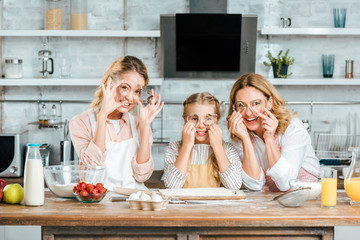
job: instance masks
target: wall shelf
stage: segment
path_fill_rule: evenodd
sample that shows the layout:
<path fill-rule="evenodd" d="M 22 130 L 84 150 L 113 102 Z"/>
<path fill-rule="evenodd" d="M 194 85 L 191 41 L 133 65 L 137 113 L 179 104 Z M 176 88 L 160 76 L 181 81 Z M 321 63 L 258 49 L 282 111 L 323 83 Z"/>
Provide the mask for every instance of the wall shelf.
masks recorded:
<path fill-rule="evenodd" d="M 260 34 L 265 35 L 303 35 L 334 36 L 360 36 L 360 28 L 295 28 L 289 27 L 291 28 L 264 28 L 260 30 Z"/>
<path fill-rule="evenodd" d="M 351 79 L 339 78 L 273 78 L 271 79 L 267 79 L 274 85 L 289 85 L 296 86 L 296 85 L 300 86 L 305 86 L 309 85 L 316 86 L 314 85 L 325 86 L 332 86 L 339 85 L 337 86 L 346 85 L 356 85 L 360 86 L 360 79 L 354 79 L 356 78 Z"/>
<path fill-rule="evenodd" d="M 41 78 L 37 78 L 11 79 L 0 79 L 0 86 L 99 86 L 101 79 L 101 77 L 97 78 L 73 78 L 69 79 L 53 78 L 49 78 L 45 79 Z M 149 80 L 149 85 L 155 86 L 158 85 L 162 85 L 163 79 L 164 78 L 153 78 Z"/>
<path fill-rule="evenodd" d="M 138 31 L 126 31 L 120 30 L 116 31 L 112 30 L 0 30 L 0 36 L 7 37 L 53 37 L 51 36 L 60 37 L 160 37 L 160 30 Z"/>

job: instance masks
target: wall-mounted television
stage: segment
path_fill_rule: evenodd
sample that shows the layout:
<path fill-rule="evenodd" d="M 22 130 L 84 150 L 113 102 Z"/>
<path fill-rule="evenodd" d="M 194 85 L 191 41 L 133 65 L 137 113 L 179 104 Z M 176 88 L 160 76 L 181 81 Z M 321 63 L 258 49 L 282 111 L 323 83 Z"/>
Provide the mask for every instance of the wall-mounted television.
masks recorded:
<path fill-rule="evenodd" d="M 176 14 L 174 15 L 161 15 L 160 21 L 161 41 L 161 61 L 163 77 L 168 78 L 236 78 L 243 74 L 255 71 L 255 61 L 257 30 L 257 15 L 228 14 Z"/>

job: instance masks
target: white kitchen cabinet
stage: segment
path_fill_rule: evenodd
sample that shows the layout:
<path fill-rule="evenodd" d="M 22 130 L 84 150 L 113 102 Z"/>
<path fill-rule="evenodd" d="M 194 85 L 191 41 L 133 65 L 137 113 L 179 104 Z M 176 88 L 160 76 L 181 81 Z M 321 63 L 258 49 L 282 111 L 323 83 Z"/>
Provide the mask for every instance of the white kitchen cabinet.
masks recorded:
<path fill-rule="evenodd" d="M 22 239 L 31 240 L 41 240 L 41 227 L 39 226 L 0 226 L 0 240 L 24 240 Z"/>

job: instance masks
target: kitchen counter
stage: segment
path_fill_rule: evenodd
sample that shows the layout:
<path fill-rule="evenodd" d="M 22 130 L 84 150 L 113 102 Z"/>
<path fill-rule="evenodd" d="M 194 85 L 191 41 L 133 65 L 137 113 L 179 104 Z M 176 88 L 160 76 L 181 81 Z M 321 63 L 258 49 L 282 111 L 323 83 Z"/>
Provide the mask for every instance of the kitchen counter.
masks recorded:
<path fill-rule="evenodd" d="M 208 204 L 169 204 L 165 210 L 157 211 L 131 210 L 126 202 L 111 202 L 109 193 L 101 203 L 81 203 L 74 199 L 64 199 L 55 197 L 52 193 L 47 191 L 44 207 L 28 207 L 21 205 L 10 205 L 0 202 L 0 225 L 42 225 L 43 239 L 57 239 L 78 238 L 85 239 L 97 236 L 124 236 L 128 239 L 147 236 L 147 239 L 197 239 L 201 237 L 206 237 L 233 239 L 243 236 L 257 236 L 263 239 L 273 236 L 288 236 L 285 238 L 308 239 L 333 239 L 334 226 L 360 226 L 360 207 L 351 206 L 345 192 L 339 192 L 337 208 L 331 209 L 322 209 L 319 201 L 308 201 L 302 206 L 298 208 L 286 208 L 273 201 L 273 197 L 279 194 L 272 193 L 246 192 L 246 200 L 206 202 Z"/>

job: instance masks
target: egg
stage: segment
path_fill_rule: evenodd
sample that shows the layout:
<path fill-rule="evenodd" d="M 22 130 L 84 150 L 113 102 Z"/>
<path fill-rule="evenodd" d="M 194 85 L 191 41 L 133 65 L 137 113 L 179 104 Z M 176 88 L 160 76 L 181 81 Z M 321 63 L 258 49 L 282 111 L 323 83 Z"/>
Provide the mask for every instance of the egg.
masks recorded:
<path fill-rule="evenodd" d="M 142 191 L 138 191 L 136 194 L 140 197 L 139 198 L 141 197 Z"/>
<path fill-rule="evenodd" d="M 133 193 L 129 196 L 129 200 L 139 200 L 139 197 L 137 193 Z"/>
<path fill-rule="evenodd" d="M 142 195 L 140 197 L 140 201 L 150 201 L 151 199 L 151 198 L 148 194 L 142 193 Z"/>
<path fill-rule="evenodd" d="M 163 199 L 160 195 L 156 194 L 155 194 L 153 195 L 152 196 L 152 201 L 155 202 L 159 202 L 163 201 Z"/>

